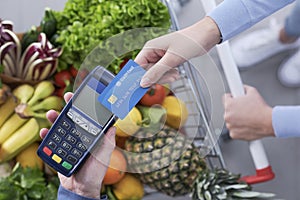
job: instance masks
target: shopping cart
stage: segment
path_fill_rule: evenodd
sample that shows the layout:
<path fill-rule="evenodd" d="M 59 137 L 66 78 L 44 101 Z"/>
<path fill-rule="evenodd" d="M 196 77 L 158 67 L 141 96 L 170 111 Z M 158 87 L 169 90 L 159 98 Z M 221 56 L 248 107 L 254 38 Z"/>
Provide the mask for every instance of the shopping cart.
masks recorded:
<path fill-rule="evenodd" d="M 216 66 L 211 59 L 203 58 L 196 58 L 193 60 L 187 61 L 179 67 L 180 78 L 171 84 L 171 88 L 175 95 L 184 100 L 189 110 L 189 118 L 184 126 L 185 134 L 194 138 L 194 142 L 200 150 L 201 156 L 205 157 L 208 163 L 211 168 L 225 168 L 225 163 L 218 143 L 218 139 L 222 131 L 222 124 L 218 123 L 218 125 L 214 124 L 213 114 L 210 108 L 214 106 L 212 93 L 211 92 L 210 86 L 206 81 L 201 72 L 196 70 L 196 66 L 198 62 L 202 62 L 204 59 L 211 64 L 215 74 L 215 79 L 217 86 L 221 92 L 225 92 L 225 87 L 221 75 Z M 171 30 L 174 31 L 179 30 L 180 28 L 175 10 L 173 6 L 172 0 L 161 0 L 168 8 L 171 20 Z M 188 3 L 186 0 L 184 3 Z"/>
<path fill-rule="evenodd" d="M 211 167 L 221 167 L 225 168 L 225 166 L 218 142 L 221 131 L 219 126 L 218 129 L 211 121 L 211 114 L 207 108 L 207 99 L 205 99 L 205 92 L 201 86 L 202 85 L 199 81 L 202 77 L 198 75 L 195 67 L 191 61 L 189 61 L 180 66 L 181 78 L 178 82 L 182 82 L 172 88 L 178 93 L 183 92 L 183 96 L 185 97 L 188 104 L 194 104 L 190 117 L 201 118 L 194 121 L 201 123 L 187 124 L 185 128 L 187 129 L 194 129 L 190 132 L 197 130 L 198 134 L 195 138 L 195 143 L 209 148 L 204 152 L 207 160 Z M 228 42 L 225 42 L 217 46 L 217 50 L 229 88 L 234 97 L 244 95 L 244 91 L 242 82 L 236 65 L 233 59 Z M 243 180 L 250 184 L 264 182 L 274 178 L 274 174 L 270 165 L 269 164 L 264 148 L 260 140 L 249 142 L 249 148 L 256 170 L 256 174 L 248 176 L 242 177 Z M 172 0 L 161 0 L 168 7 L 172 23 L 172 30 L 175 31 L 180 29 L 176 13 L 173 6 Z M 208 12 L 216 6 L 216 2 L 212 0 L 208 1 L 201 1 L 205 12 Z"/>
<path fill-rule="evenodd" d="M 179 70 L 180 78 L 170 84 L 171 91 L 180 99 L 184 101 L 188 109 L 189 116 L 183 128 L 185 134 L 194 140 L 194 144 L 198 147 L 201 157 L 205 158 L 207 164 L 211 169 L 216 168 L 226 168 L 220 147 L 218 138 L 220 137 L 224 125 L 220 109 L 217 121 L 212 117 L 212 109 L 215 103 L 220 103 L 221 101 L 221 95 L 224 94 L 225 88 L 221 75 L 213 61 L 208 57 L 195 58 L 179 66 Z M 220 92 L 217 94 L 212 94 L 210 86 L 201 72 L 196 71 L 195 66 L 200 62 L 205 62 L 215 66 L 212 67 L 216 75 L 217 83 L 213 87 L 218 87 Z M 168 7 L 172 23 L 171 31 L 179 30 L 179 24 L 177 20 L 177 12 L 174 6 L 173 0 L 161 0 Z M 151 189 L 146 186 L 145 190 L 146 192 L 146 196 L 151 198 L 154 195 L 158 195 L 156 190 Z M 213 99 L 219 99 L 214 103 Z M 189 2 L 185 1 L 183 2 L 187 3 Z M 214 95 L 218 96 L 214 98 Z"/>
<path fill-rule="evenodd" d="M 260 140 L 256 140 L 249 143 L 249 148 L 256 170 L 256 174 L 248 176 L 242 177 L 243 180 L 250 184 L 258 183 L 268 181 L 274 178 L 274 174 L 270 165 L 263 146 L 262 142 Z M 227 80 L 228 85 L 233 96 L 235 97 L 244 95 L 244 90 L 240 75 L 238 71 L 237 67 L 234 61 L 228 42 L 223 42 L 222 44 L 217 46 L 217 50 L 223 69 L 225 75 Z M 214 147 L 212 149 L 213 156 L 220 157 L 221 164 L 224 168 L 224 162 L 218 144 L 215 140 L 217 133 L 212 131 L 212 129 L 208 126 L 205 128 L 210 128 L 205 132 L 212 135 L 208 137 L 214 139 L 209 142 L 213 142 Z M 171 0 L 163 0 L 167 7 L 168 7 L 172 22 L 172 30 L 180 30 L 176 14 L 172 6 Z M 199 83 L 193 77 L 193 69 L 188 61 L 183 68 L 188 71 L 190 75 L 189 78 L 193 81 L 192 87 L 195 87 L 194 95 L 197 97 L 199 96 Z M 201 3 L 206 13 L 212 10 L 216 5 L 215 0 L 211 0 L 207 1 L 201 0 Z M 205 125 L 208 118 L 203 118 Z M 198 109 L 202 110 L 200 104 Z M 210 157 L 210 154 L 207 154 L 208 158 Z"/>

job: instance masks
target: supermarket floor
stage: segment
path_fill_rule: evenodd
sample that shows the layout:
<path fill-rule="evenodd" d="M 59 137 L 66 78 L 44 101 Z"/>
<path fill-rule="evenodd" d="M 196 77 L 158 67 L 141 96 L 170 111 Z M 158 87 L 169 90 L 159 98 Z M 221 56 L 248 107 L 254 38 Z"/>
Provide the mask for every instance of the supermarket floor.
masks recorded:
<path fill-rule="evenodd" d="M 300 173 L 297 172 L 300 168 L 300 139 L 277 139 L 270 138 L 262 140 L 270 162 L 276 175 L 274 180 L 264 183 L 258 184 L 253 186 L 255 190 L 276 193 L 278 199 L 294 200 L 299 199 L 300 179 Z M 256 87 L 265 99 L 267 103 L 273 106 L 278 105 L 295 105 L 300 103 L 300 88 L 288 88 L 281 85 L 277 78 L 276 72 L 278 67 L 282 61 L 295 51 L 288 51 L 276 55 L 248 69 L 240 71 L 243 83 L 251 85 Z M 246 175 L 253 174 L 255 169 L 249 151 L 247 142 L 220 139 L 220 145 L 226 166 L 230 171 Z M 187 4 L 183 6 L 177 15 L 182 28 L 198 20 L 204 15 L 203 12 L 201 2 L 198 0 L 190 0 Z M 256 25 L 239 36 L 240 37 L 244 34 L 263 27 L 267 25 L 271 17 L 275 18 L 280 21 L 284 20 L 284 16 L 287 15 L 292 5 L 278 12 Z M 145 199 L 168 199 L 167 197 L 157 196 L 145 197 Z M 215 61 L 218 65 L 218 59 L 214 49 L 210 53 L 212 57 L 215 57 Z M 187 197 L 174 198 L 177 199 L 190 199 Z"/>

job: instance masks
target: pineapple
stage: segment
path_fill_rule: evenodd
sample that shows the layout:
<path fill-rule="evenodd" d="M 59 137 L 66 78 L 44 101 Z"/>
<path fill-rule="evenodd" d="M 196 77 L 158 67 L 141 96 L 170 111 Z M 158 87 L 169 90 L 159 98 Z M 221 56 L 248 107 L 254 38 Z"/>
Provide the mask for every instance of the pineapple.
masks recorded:
<path fill-rule="evenodd" d="M 165 126 L 155 134 L 151 130 L 142 128 L 136 133 L 134 137 L 130 137 L 126 142 L 125 147 L 129 170 L 137 175 L 143 183 L 157 190 L 170 196 L 178 196 L 192 193 L 192 198 L 205 200 L 212 199 L 230 199 L 234 197 L 246 199 L 245 194 L 247 198 L 255 197 L 256 198 L 271 195 L 273 194 L 264 194 L 256 192 L 250 192 L 251 188 L 248 184 L 239 182 L 239 175 L 232 174 L 226 170 L 222 169 L 212 170 L 208 168 L 204 159 L 200 157 L 198 148 L 195 147 L 192 141 L 176 130 L 167 126 Z"/>

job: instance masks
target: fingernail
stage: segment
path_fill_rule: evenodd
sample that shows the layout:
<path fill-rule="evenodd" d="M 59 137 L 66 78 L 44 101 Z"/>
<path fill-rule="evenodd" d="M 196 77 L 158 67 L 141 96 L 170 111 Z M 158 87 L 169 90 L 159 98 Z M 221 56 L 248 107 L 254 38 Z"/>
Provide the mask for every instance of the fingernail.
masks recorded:
<path fill-rule="evenodd" d="M 148 77 L 146 77 L 142 78 L 142 80 L 140 82 L 141 87 L 145 88 L 151 86 L 152 82 L 151 81 Z"/>

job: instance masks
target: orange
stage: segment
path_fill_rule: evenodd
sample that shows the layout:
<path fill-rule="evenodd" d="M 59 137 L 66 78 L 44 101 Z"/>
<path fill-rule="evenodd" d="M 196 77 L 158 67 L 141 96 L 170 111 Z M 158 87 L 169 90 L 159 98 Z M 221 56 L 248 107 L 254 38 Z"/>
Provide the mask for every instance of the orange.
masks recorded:
<path fill-rule="evenodd" d="M 118 182 L 124 177 L 127 167 L 127 163 L 126 159 L 124 155 L 120 150 L 116 149 L 113 150 L 110 160 L 110 163 L 108 167 L 107 171 L 103 180 L 103 184 L 105 185 L 109 185 L 114 184 Z"/>

